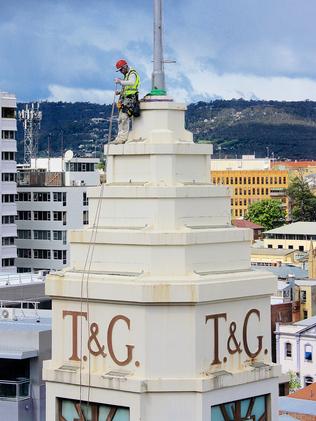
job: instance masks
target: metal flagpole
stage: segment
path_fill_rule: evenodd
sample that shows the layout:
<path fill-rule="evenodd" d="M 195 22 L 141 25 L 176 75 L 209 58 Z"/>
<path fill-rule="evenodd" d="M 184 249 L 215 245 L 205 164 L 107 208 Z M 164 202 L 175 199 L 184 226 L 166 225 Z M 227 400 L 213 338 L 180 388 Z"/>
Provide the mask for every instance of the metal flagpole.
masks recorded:
<path fill-rule="evenodd" d="M 163 51 L 162 28 L 162 0 L 154 0 L 154 35 L 153 62 L 152 85 L 152 89 L 151 94 L 156 95 L 166 95 L 165 81 L 164 66 Z"/>

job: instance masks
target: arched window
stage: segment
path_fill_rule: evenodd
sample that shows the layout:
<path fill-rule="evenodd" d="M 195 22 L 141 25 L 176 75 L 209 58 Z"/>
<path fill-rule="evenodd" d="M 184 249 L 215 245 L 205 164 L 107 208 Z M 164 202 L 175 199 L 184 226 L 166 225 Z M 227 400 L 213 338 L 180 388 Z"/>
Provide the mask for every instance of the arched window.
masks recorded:
<path fill-rule="evenodd" d="M 306 344 L 304 347 L 304 357 L 305 361 L 312 362 L 313 357 L 312 352 L 312 346 L 310 344 Z"/>
<path fill-rule="evenodd" d="M 304 385 L 305 387 L 313 383 L 313 377 L 307 376 L 304 378 Z"/>
<path fill-rule="evenodd" d="M 286 342 L 285 345 L 285 357 L 287 358 L 291 358 L 292 356 L 292 344 L 288 342 Z"/>

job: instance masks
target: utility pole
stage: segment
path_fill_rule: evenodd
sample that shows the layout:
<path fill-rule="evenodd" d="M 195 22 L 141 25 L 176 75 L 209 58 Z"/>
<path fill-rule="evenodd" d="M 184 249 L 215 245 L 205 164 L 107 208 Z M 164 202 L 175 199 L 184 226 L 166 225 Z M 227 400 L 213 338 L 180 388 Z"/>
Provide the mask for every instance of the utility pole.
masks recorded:
<path fill-rule="evenodd" d="M 151 95 L 166 95 L 165 80 L 164 68 L 163 49 L 162 29 L 163 25 L 162 20 L 162 0 L 154 0 L 154 36 L 153 59 L 152 87 Z"/>

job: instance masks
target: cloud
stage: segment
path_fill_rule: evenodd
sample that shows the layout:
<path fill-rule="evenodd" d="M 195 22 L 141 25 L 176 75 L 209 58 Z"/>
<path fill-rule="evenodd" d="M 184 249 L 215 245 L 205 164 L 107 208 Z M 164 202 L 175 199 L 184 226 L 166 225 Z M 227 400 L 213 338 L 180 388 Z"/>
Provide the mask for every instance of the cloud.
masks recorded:
<path fill-rule="evenodd" d="M 181 0 L 176 8 L 174 0 L 164 0 L 165 33 L 165 58 L 177 60 L 177 64 L 166 66 L 168 89 L 175 97 L 188 102 L 218 96 L 229 98 L 239 96 L 281 100 L 315 98 L 316 64 L 316 27 L 313 22 L 316 11 L 316 0 L 240 0 L 233 2 L 229 0 Z M 0 89 L 15 92 L 20 100 L 64 98 L 71 100 L 86 98 L 100 102 L 111 102 L 108 92 L 113 90 L 114 64 L 118 58 L 127 58 L 141 74 L 143 95 L 150 90 L 152 59 L 152 1 L 104 0 L 28 0 L 28 8 L 21 8 L 19 0 L 1 1 L 0 26 L 0 58 Z M 25 31 L 26 22 L 32 22 Z"/>
<path fill-rule="evenodd" d="M 113 101 L 113 91 L 109 90 L 87 89 L 77 88 L 73 88 L 57 85 L 49 85 L 50 96 L 46 99 L 52 102 L 60 102 L 58 101 L 67 102 L 88 102 L 102 104 L 111 104 Z"/>

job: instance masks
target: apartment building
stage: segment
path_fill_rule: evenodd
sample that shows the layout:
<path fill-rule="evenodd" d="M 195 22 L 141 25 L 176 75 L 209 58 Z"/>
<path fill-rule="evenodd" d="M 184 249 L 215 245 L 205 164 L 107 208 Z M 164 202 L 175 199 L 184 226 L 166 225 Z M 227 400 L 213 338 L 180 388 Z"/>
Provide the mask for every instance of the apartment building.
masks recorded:
<path fill-rule="evenodd" d="M 277 362 L 281 365 L 283 373 L 287 373 L 290 371 L 297 373 L 302 387 L 304 387 L 316 381 L 315 360 L 316 362 L 316 315 L 307 319 L 292 323 L 277 324 L 276 332 L 277 356 Z"/>
<path fill-rule="evenodd" d="M 18 272 L 37 272 L 42 271 L 46 272 L 59 270 L 69 265 L 69 230 L 82 228 L 88 224 L 88 206 L 87 187 L 98 185 L 100 181 L 99 174 L 96 170 L 96 165 L 100 160 L 93 158 L 73 158 L 67 161 L 63 158 L 46 158 L 31 161 L 31 167 L 18 170 L 17 217 L 17 257 L 16 264 Z"/>
<path fill-rule="evenodd" d="M 16 96 L 11 94 L 0 92 L 0 113 L 1 155 L 0 166 L 1 178 L 0 182 L 1 202 L 1 248 L 1 272 L 16 272 L 15 260 L 16 256 L 16 251 L 15 238 L 17 233 L 15 220 L 16 216 L 16 206 L 15 202 L 16 188 L 16 123 Z"/>
<path fill-rule="evenodd" d="M 316 222 L 297 222 L 290 224 L 286 225 L 264 232 L 264 247 L 269 248 L 286 249 L 293 250 L 297 250 L 301 252 L 309 252 L 311 245 L 311 241 L 316 241 Z"/>
<path fill-rule="evenodd" d="M 241 159 L 217 160 L 211 160 L 211 177 L 213 184 L 223 184 L 232 187 L 231 209 L 232 219 L 244 218 L 247 212 L 249 205 L 257 201 L 267 199 L 276 199 L 281 201 L 286 211 L 288 211 L 288 199 L 286 193 L 288 186 L 288 170 L 283 170 L 271 169 L 270 160 L 266 158 L 264 159 L 257 159 L 253 156 L 245 156 Z"/>

